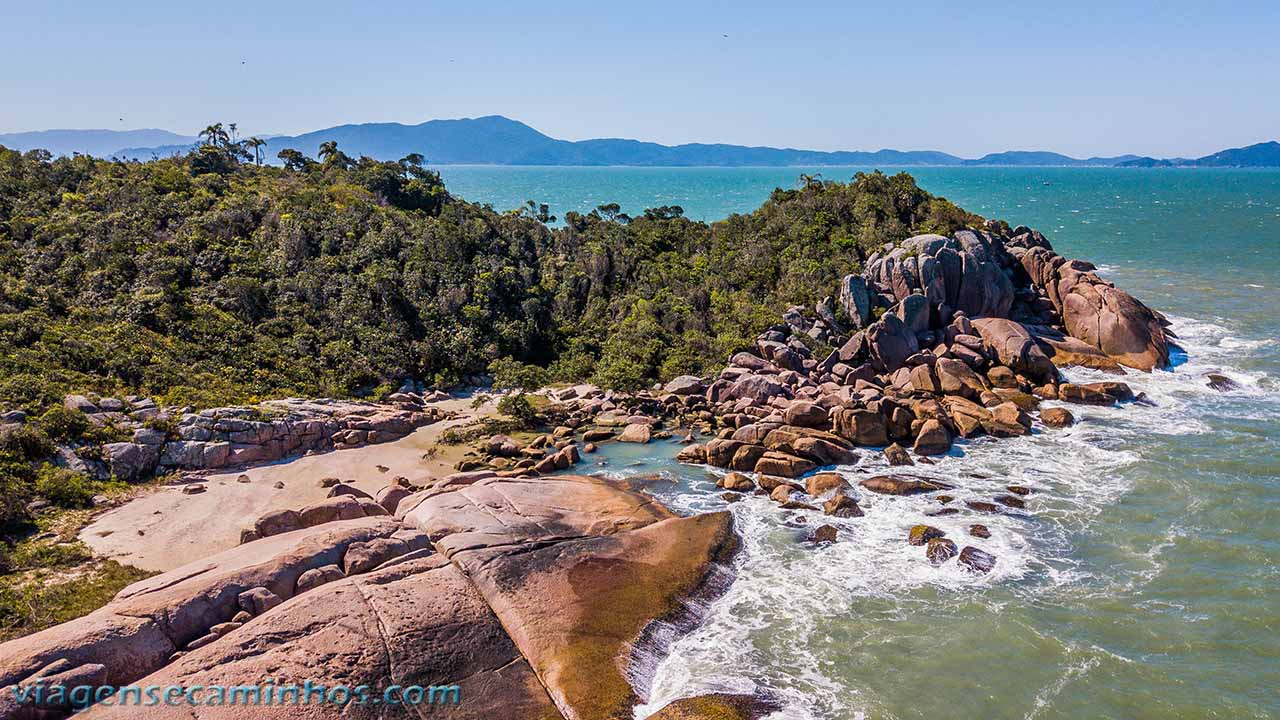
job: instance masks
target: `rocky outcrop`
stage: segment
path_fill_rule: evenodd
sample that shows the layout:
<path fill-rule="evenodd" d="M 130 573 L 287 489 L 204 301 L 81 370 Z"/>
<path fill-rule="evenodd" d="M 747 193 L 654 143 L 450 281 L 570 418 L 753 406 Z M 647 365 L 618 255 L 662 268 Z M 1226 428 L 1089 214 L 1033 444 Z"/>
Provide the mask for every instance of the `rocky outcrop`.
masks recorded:
<path fill-rule="evenodd" d="M 456 686 L 464 702 L 448 708 L 450 717 L 607 718 L 628 716 L 638 698 L 630 682 L 673 632 L 689 621 L 687 602 L 717 591 L 728 577 L 724 564 L 738 545 L 727 512 L 680 518 L 630 488 L 594 478 L 566 476 L 531 480 L 490 477 L 467 484 L 436 484 L 400 500 L 397 515 L 330 521 L 260 539 L 126 588 L 106 607 L 79 619 L 0 646 L 0 687 L 28 681 L 43 672 L 82 669 L 91 684 L 259 685 L 266 678 L 342 686 Z M 189 717 L 296 718 L 299 707 L 288 704 L 184 707 Z M 418 717 L 410 707 L 307 705 L 307 717 Z M 96 706 L 85 717 L 172 717 L 173 707 Z"/>
<path fill-rule="evenodd" d="M 392 441 L 445 417 L 439 409 L 411 403 L 381 404 L 323 399 L 269 401 L 253 407 L 229 407 L 192 411 L 188 408 L 164 408 L 149 399 L 132 396 L 120 399 L 69 395 L 63 401 L 67 409 L 84 414 L 89 423 L 129 434 L 129 440 L 84 448 L 61 447 L 55 463 L 99 479 L 140 480 L 157 473 L 178 470 L 207 470 L 264 463 L 304 454 Z"/>
<path fill-rule="evenodd" d="M 1053 251 L 1038 233 L 1027 233 L 1012 239 L 1008 245 L 1038 295 L 1049 302 L 1065 333 L 1103 352 L 1120 364 L 1147 371 L 1168 365 L 1169 345 L 1164 318 L 1125 292 L 1098 277 L 1092 264 L 1078 260 L 1067 260 Z"/>

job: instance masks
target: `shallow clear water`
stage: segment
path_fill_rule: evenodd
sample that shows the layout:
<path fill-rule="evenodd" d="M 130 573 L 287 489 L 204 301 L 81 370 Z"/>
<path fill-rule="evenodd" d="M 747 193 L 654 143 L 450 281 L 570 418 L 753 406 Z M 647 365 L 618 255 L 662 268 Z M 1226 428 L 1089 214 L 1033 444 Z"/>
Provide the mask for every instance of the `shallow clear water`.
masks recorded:
<path fill-rule="evenodd" d="M 1074 428 L 1012 440 L 964 442 L 938 464 L 911 469 L 956 483 L 958 498 L 989 499 L 1009 483 L 1035 488 L 1024 513 L 925 518 L 934 501 L 863 494 L 864 518 L 840 520 L 841 542 L 818 549 L 801 541 L 807 531 L 790 523 L 805 513 L 784 512 L 762 497 L 727 505 L 719 497 L 711 470 L 674 465 L 675 444 L 608 445 L 588 462 L 608 461 L 593 471 L 632 475 L 661 473 L 651 490 L 680 511 L 731 508 L 746 542 L 729 594 L 706 608 L 707 619 L 659 664 L 642 716 L 675 698 L 712 690 L 768 690 L 785 700 L 784 718 L 1266 718 L 1280 716 L 1280 344 L 1280 260 L 1280 171 L 993 168 L 919 168 L 911 170 L 924 187 L 981 214 L 1039 228 L 1062 253 L 1098 262 L 1105 276 L 1171 317 L 1184 349 L 1172 371 L 1130 375 L 1126 380 L 1155 400 L 1157 407 L 1071 408 L 1080 421 Z M 551 203 L 553 214 L 615 201 L 632 213 L 653 204 L 682 204 L 691 216 L 712 219 L 755 208 L 775 185 L 791 185 L 802 169 L 445 168 L 451 191 L 507 209 L 531 198 Z M 928 521 L 957 541 L 990 551 L 1000 559 L 990 576 L 976 578 L 960 572 L 953 561 L 937 569 L 904 540 L 910 525 Z M 1223 394 L 1206 387 L 1204 372 L 1223 371 L 1241 386 Z M 858 465 L 840 469 L 852 477 L 885 466 L 879 454 L 865 452 Z M 992 539 L 970 538 L 965 528 L 975 521 L 990 526 Z M 821 168 L 825 177 L 846 179 L 854 170 Z M 810 515 L 807 526 L 830 520 Z"/>

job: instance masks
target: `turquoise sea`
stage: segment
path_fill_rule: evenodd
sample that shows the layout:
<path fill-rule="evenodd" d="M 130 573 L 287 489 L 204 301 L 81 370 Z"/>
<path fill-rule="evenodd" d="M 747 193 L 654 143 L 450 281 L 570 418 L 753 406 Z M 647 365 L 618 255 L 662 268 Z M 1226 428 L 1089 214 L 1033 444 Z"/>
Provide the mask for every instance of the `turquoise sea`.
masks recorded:
<path fill-rule="evenodd" d="M 1081 422 L 1067 431 L 1048 431 L 1016 440 L 965 442 L 936 465 L 911 469 L 954 482 L 960 499 L 988 499 L 1009 483 L 1033 487 L 1025 514 L 925 516 L 937 504 L 925 498 L 864 497 L 866 517 L 839 521 L 842 541 L 819 549 L 802 542 L 809 519 L 756 497 L 727 506 L 718 496 L 711 471 L 672 464 L 674 445 L 612 446 L 593 458 L 598 472 L 660 476 L 652 491 L 683 512 L 731 507 L 746 542 L 727 595 L 701 609 L 706 621 L 658 659 L 639 718 L 677 697 L 715 690 L 771 692 L 786 704 L 777 718 L 1280 718 L 1280 268 L 1280 171 L 1023 168 L 911 168 L 923 187 L 982 215 L 1041 229 L 1060 252 L 1096 262 L 1103 275 L 1170 317 L 1184 349 L 1171 370 L 1127 377 L 1156 407 L 1072 408 Z M 682 205 L 690 217 L 711 220 L 756 208 L 775 186 L 791 187 L 802 172 L 847 180 L 857 168 L 526 168 L 446 167 L 441 171 L 453 193 L 507 210 L 531 199 L 550 204 L 553 215 L 616 201 L 632 214 L 654 205 Z M 905 538 L 910 525 L 927 521 L 957 540 L 993 552 L 1000 560 L 991 575 L 974 579 L 950 564 L 935 569 Z M 1223 393 L 1208 388 L 1203 374 L 1213 371 L 1231 376 L 1239 388 Z M 848 473 L 885 466 L 880 457 L 866 452 Z M 975 521 L 991 527 L 990 540 L 968 538 L 965 528 Z"/>

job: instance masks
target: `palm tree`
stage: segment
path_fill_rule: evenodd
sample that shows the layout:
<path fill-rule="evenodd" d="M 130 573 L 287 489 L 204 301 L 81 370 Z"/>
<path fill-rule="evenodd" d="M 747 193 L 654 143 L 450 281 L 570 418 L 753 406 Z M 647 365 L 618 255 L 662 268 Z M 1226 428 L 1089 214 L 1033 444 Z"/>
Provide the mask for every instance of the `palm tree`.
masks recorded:
<path fill-rule="evenodd" d="M 327 162 L 332 157 L 336 156 L 338 152 L 336 141 L 327 141 L 320 144 L 318 155 L 321 160 Z"/>
<path fill-rule="evenodd" d="M 252 149 L 256 164 L 260 166 L 262 162 L 262 153 L 261 148 L 266 145 L 266 141 L 256 137 L 252 137 L 245 141 L 245 145 Z"/>
<path fill-rule="evenodd" d="M 228 136 L 221 123 L 215 123 L 207 127 L 199 133 L 200 137 L 205 138 L 206 143 L 216 148 L 222 147 L 228 140 Z"/>

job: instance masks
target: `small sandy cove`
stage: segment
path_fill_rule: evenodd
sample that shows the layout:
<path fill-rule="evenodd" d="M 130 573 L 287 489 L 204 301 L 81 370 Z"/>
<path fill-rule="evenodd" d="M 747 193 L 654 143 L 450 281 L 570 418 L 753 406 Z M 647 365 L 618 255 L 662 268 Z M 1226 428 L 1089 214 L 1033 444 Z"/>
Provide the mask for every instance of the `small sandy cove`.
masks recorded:
<path fill-rule="evenodd" d="M 162 486 L 103 514 L 81 531 L 79 537 L 97 555 L 145 570 L 166 571 L 239 544 L 240 532 L 266 511 L 289 508 L 297 509 L 324 499 L 329 491 L 320 486 L 320 479 L 332 476 L 372 494 L 399 475 L 416 484 L 453 472 L 452 466 L 465 447 L 441 447 L 436 456 L 422 457 L 446 429 L 460 426 L 496 411 L 491 402 L 473 409 L 470 398 L 460 398 L 432 404 L 442 410 L 458 412 L 457 418 L 425 426 L 397 441 L 302 457 L 240 471 L 211 474 L 200 480 L 208 490 L 191 496 L 182 492 L 183 484 Z M 237 481 L 241 474 L 250 478 L 248 483 Z"/>

